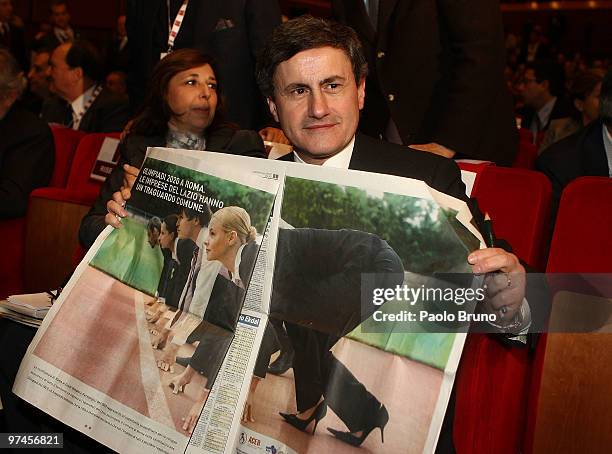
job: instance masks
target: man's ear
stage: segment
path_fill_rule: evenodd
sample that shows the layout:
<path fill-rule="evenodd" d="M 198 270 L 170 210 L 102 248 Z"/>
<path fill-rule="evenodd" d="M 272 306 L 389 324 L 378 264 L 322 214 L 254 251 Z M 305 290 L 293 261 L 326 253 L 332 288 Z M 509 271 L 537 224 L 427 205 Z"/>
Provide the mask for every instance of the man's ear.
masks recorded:
<path fill-rule="evenodd" d="M 272 97 L 268 97 L 266 98 L 269 108 L 270 112 L 276 122 L 280 122 L 279 119 L 277 111 L 277 107 Z"/>
<path fill-rule="evenodd" d="M 358 92 L 358 98 L 359 110 L 362 110 L 364 106 L 365 98 L 365 88 L 366 78 L 362 77 L 359 83 L 357 88 Z"/>
<path fill-rule="evenodd" d="M 81 67 L 77 67 L 72 69 L 72 72 L 76 81 L 79 81 L 83 79 L 84 75 L 83 69 Z"/>

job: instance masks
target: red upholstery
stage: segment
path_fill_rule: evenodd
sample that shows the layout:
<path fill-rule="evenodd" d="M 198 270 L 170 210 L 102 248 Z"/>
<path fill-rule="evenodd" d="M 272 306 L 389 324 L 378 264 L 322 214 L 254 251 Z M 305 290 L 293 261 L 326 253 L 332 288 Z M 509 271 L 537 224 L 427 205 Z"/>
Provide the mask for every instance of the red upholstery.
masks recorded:
<path fill-rule="evenodd" d="M 604 177 L 582 177 L 569 184 L 562 194 L 548 260 L 547 273 L 612 273 L 612 239 L 610 235 L 612 228 L 612 180 Z M 528 411 L 524 451 L 528 453 L 532 452 L 534 440 L 540 387 L 542 378 L 547 336 L 543 334 L 539 341 L 533 364 L 533 371 L 529 393 L 530 397 Z"/>
<path fill-rule="evenodd" d="M 110 137 L 118 139 L 120 135 L 119 133 L 96 133 L 89 134 L 82 139 L 76 152 L 66 187 L 72 189 L 100 188 L 101 182 L 90 178 L 90 175 L 96 161 L 97 156 L 105 138 Z"/>
<path fill-rule="evenodd" d="M 466 162 L 458 161 L 457 163 L 460 169 L 464 171 L 474 172 L 476 175 L 472 191 L 472 196 L 474 193 L 479 183 L 480 177 L 485 168 L 492 165 L 494 166 L 495 164 L 489 161 L 475 162 Z"/>
<path fill-rule="evenodd" d="M 489 166 L 483 170 L 473 194 L 482 212 L 487 212 L 492 219 L 495 232 L 497 236 L 509 242 L 517 256 L 535 269 L 544 270 L 545 258 L 544 254 L 546 249 L 544 242 L 550 219 L 551 187 L 549 180 L 542 174 L 538 172 L 520 169 Z"/>
<path fill-rule="evenodd" d="M 547 267 L 547 272 L 558 272 L 571 273 L 575 272 L 592 273 L 612 273 L 612 228 L 612 179 L 603 177 L 582 177 L 569 184 L 565 189 L 562 194 Z"/>
<path fill-rule="evenodd" d="M 512 167 L 516 168 L 533 169 L 535 168 L 535 162 L 538 155 L 536 145 L 530 142 L 519 142 L 519 148 L 514 161 Z"/>
<path fill-rule="evenodd" d="M 64 187 L 68 178 L 74 155 L 80 140 L 86 133 L 77 131 L 59 126 L 51 126 L 55 145 L 55 162 L 54 171 L 49 186 L 52 187 Z"/>
<path fill-rule="evenodd" d="M 515 453 L 521 450 L 526 415 L 530 368 L 528 349 L 510 348 L 502 345 L 493 338 L 483 334 L 470 334 L 467 338 L 457 375 L 454 432 L 454 442 L 458 453 Z M 513 246 L 515 254 L 533 266 L 543 263 L 541 243 L 548 224 L 551 192 L 550 184 L 544 176 L 528 170 L 486 166 L 481 172 L 473 193 L 483 212 L 488 212 L 492 219 L 497 236 L 506 240 Z"/>
<path fill-rule="evenodd" d="M 5 249 L 0 257 L 0 298 L 4 298 L 9 295 L 23 292 L 23 278 L 25 227 L 25 217 L 0 222 L 0 237 L 8 239 Z M 53 173 L 48 187 L 61 188 L 65 186 L 76 149 L 80 140 L 85 134 L 68 128 L 52 126 L 52 130 L 55 147 L 55 161 Z M 44 190 L 43 187 L 36 191 Z"/>

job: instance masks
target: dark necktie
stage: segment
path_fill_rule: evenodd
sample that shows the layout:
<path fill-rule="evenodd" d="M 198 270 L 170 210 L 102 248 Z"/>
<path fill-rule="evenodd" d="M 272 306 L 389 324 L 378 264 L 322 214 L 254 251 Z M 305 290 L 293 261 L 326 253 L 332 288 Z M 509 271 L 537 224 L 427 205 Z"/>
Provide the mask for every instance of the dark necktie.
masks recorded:
<path fill-rule="evenodd" d="M 71 128 L 73 124 L 73 112 L 72 105 L 68 103 L 66 103 L 64 118 L 64 119 L 63 123 L 66 127 Z"/>

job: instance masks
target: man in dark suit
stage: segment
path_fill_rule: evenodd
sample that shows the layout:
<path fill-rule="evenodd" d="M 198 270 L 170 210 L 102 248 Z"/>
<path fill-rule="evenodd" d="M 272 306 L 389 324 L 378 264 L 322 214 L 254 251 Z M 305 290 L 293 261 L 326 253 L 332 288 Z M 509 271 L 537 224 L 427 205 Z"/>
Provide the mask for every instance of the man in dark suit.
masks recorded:
<path fill-rule="evenodd" d="M 357 35 L 349 28 L 307 16 L 284 23 L 274 31 L 259 58 L 257 68 L 258 83 L 269 104 L 270 110 L 295 148 L 295 152 L 285 158 L 310 164 L 354 169 L 419 179 L 436 189 L 469 203 L 477 224 L 483 219 L 476 206 L 467 199 L 458 168 L 453 161 L 434 155 L 383 142 L 360 134 L 355 134 L 359 120 L 359 112 L 364 105 L 367 65 Z M 503 325 L 512 320 L 524 328 L 529 321 L 520 317 L 525 305 L 525 270 L 515 255 L 498 248 L 489 248 L 471 252 L 467 258 L 475 274 L 496 272 L 511 273 L 512 279 L 494 284 L 497 292 L 488 301 L 491 311 L 502 314 Z M 350 444 L 361 444 L 373 428 L 384 426 L 385 413 L 380 406 L 379 411 L 371 414 L 372 418 L 361 427 L 349 426 L 350 432 L 330 430 L 336 437 Z M 319 419 L 321 405 L 308 408 L 298 408 L 300 415 L 289 415 L 293 426 L 306 428 L 309 421 Z M 452 447 L 452 411 L 449 411 L 439 448 Z M 299 345 L 299 340 L 294 339 L 293 346 Z M 284 317 L 282 310 L 276 316 Z"/>
<path fill-rule="evenodd" d="M 23 26 L 17 26 L 13 16 L 13 7 L 12 0 L 0 0 L 0 48 L 4 47 L 10 52 L 17 61 L 19 65 L 23 70 L 27 70 L 29 66 L 29 62 L 25 42 L 25 36 Z"/>
<path fill-rule="evenodd" d="M 368 62 L 369 71 L 367 79 L 365 103 L 359 129 L 369 135 L 449 157 L 489 160 L 501 165 L 512 165 L 518 144 L 511 98 L 504 84 L 503 74 L 505 62 L 501 17 L 498 1 L 478 0 L 470 2 L 433 2 L 429 0 L 332 0 L 335 18 L 355 29 L 363 46 Z"/>
<path fill-rule="evenodd" d="M 524 77 L 518 88 L 525 104 L 521 111 L 521 127 L 532 130 L 535 140 L 538 134 L 546 132 L 552 120 L 569 117 L 576 111 L 564 96 L 564 77 L 563 70 L 559 64 L 553 61 L 535 61 L 526 65 Z"/>
<path fill-rule="evenodd" d="M 277 0 L 260 0 L 256 1 L 236 0 L 217 1 L 211 0 L 190 0 L 181 26 L 174 42 L 174 49 L 189 47 L 198 49 L 215 57 L 217 61 L 216 75 L 226 96 L 227 118 L 244 129 L 258 129 L 266 124 L 268 115 L 253 76 L 256 56 L 270 32 L 280 23 L 281 15 Z M 146 90 L 146 81 L 161 54 L 168 52 L 168 38 L 169 24 L 173 24 L 183 0 L 129 0 L 127 6 L 127 33 L 130 50 L 130 69 L 128 75 L 129 95 L 134 110 L 142 104 Z"/>
<path fill-rule="evenodd" d="M 51 49 L 53 49 L 63 43 L 71 42 L 77 40 L 79 37 L 78 33 L 74 31 L 70 24 L 70 19 L 71 19 L 66 0 L 52 0 L 50 3 L 50 17 L 52 28 L 49 32 L 45 34 L 36 40 L 36 46 Z"/>
<path fill-rule="evenodd" d="M 46 101 L 43 105 L 41 117 L 44 121 L 61 124 L 76 130 L 88 132 L 113 132 L 122 131 L 129 118 L 128 103 L 126 99 L 112 93 L 103 87 L 99 82 L 102 76 L 102 64 L 97 50 L 89 43 L 82 41 L 62 44 L 53 51 L 50 60 L 50 65 L 48 73 L 50 78 L 50 88 L 57 96 Z"/>
<path fill-rule="evenodd" d="M 562 191 L 571 181 L 582 176 L 601 176 L 608 177 L 612 176 L 612 71 L 609 71 L 602 83 L 599 104 L 600 116 L 599 120 L 594 121 L 583 129 L 552 145 L 539 156 L 536 162 L 536 168 L 546 174 L 553 186 L 553 213 L 556 213 Z"/>
<path fill-rule="evenodd" d="M 52 175 L 54 162 L 54 143 L 50 128 L 20 105 L 17 100 L 25 89 L 26 81 L 15 60 L 6 50 L 0 48 L 0 209 L 0 220 L 24 216 L 26 211 L 30 192 L 34 189 L 48 183 Z"/>

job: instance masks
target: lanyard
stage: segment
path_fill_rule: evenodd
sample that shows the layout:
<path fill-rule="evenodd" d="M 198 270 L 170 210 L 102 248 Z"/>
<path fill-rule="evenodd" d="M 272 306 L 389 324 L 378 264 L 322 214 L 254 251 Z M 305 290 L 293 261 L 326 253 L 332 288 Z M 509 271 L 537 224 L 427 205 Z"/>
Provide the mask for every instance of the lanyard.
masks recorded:
<path fill-rule="evenodd" d="M 168 16 L 168 49 L 167 53 L 172 52 L 174 45 L 175 39 L 179 32 L 185 15 L 189 0 L 184 0 L 181 6 L 173 23 L 171 25 L 170 18 L 170 0 L 167 0 Z"/>
<path fill-rule="evenodd" d="M 79 126 L 82 119 L 88 110 L 94 102 L 104 87 L 101 85 L 97 85 L 88 101 L 84 105 L 82 109 L 78 112 L 74 112 L 73 117 L 73 126 L 72 124 L 73 129 L 78 129 Z"/>

